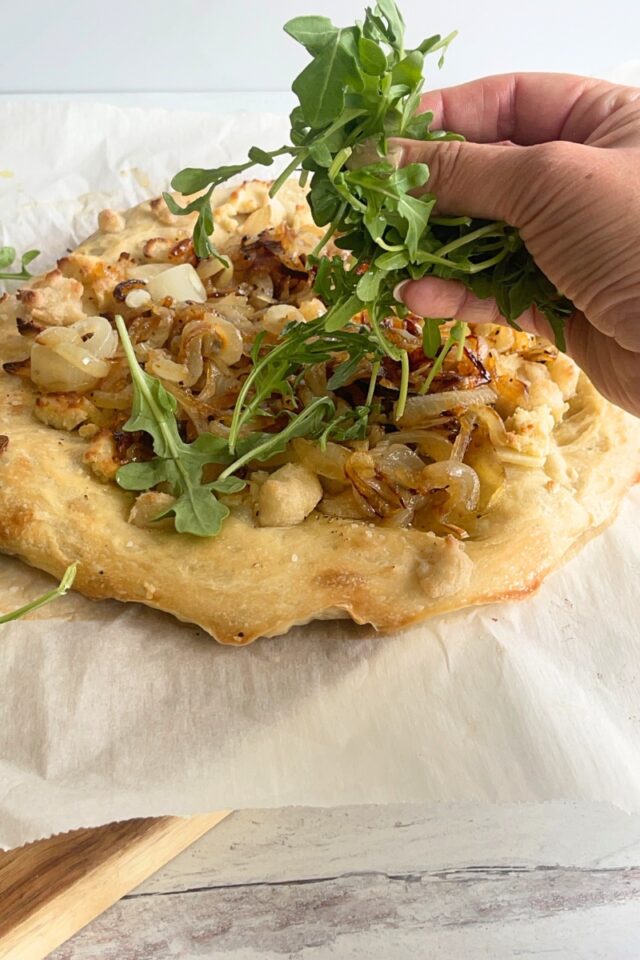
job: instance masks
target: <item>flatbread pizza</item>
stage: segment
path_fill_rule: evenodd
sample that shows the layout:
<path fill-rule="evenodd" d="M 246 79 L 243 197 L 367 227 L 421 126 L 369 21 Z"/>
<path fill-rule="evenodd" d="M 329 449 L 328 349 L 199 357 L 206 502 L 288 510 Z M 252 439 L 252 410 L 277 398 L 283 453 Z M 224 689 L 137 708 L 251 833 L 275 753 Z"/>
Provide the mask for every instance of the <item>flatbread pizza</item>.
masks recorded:
<path fill-rule="evenodd" d="M 201 626 L 221 643 L 244 644 L 316 618 L 347 617 L 386 632 L 465 605 L 524 596 L 614 517 L 621 499 L 640 472 L 640 424 L 602 398 L 571 360 L 548 342 L 506 326 L 478 325 L 456 341 L 450 323 L 441 323 L 435 346 L 425 336 L 425 321 L 410 314 L 386 318 L 383 335 L 407 354 L 406 401 L 398 411 L 404 366 L 389 355 L 379 356 L 366 312 L 350 315 L 340 329 L 326 332 L 313 252 L 324 235 L 311 216 L 305 190 L 291 180 L 272 199 L 268 182 L 255 180 L 213 191 L 211 204 L 216 255 L 199 257 L 191 237 L 196 215 L 176 217 L 161 197 L 126 212 L 102 211 L 98 231 L 50 271 L 0 299 L 0 550 L 59 577 L 71 563 L 78 563 L 74 587 L 88 597 L 140 602 Z M 329 243 L 329 257 L 344 255 Z"/>

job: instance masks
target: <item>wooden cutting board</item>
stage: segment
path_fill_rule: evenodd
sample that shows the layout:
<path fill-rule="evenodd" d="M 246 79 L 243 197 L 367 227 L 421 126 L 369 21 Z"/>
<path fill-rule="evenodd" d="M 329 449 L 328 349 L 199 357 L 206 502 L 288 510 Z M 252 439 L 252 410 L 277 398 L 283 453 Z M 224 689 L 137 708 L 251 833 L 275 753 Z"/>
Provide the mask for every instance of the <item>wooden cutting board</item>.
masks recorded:
<path fill-rule="evenodd" d="M 32 843 L 8 852 L 0 852 L 0 960 L 42 960 L 54 949 L 225 818 L 229 810 L 185 819 L 172 817 L 134 820 L 111 824 L 99 828 L 77 830 Z"/>

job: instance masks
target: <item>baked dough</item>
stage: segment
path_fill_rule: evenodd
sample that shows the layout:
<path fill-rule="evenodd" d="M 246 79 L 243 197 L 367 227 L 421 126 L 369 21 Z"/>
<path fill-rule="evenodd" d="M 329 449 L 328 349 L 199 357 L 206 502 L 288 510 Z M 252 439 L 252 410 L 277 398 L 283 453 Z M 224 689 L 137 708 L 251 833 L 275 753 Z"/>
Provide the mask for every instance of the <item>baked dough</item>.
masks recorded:
<path fill-rule="evenodd" d="M 504 494 L 484 518 L 480 532 L 463 542 L 449 535 L 323 515 L 317 510 L 293 526 L 260 526 L 246 504 L 234 508 L 218 537 L 208 539 L 176 534 L 175 530 L 139 527 L 128 521 L 135 496 L 111 483 L 101 483 L 83 462 L 87 444 L 77 432 L 53 429 L 34 417 L 35 388 L 29 380 L 0 372 L 0 433 L 9 439 L 0 453 L 0 550 L 59 577 L 70 562 L 79 561 L 74 588 L 89 597 L 139 602 L 200 625 L 221 643 L 244 644 L 258 637 L 276 635 L 315 618 L 346 617 L 388 632 L 428 617 L 465 606 L 527 595 L 571 554 L 612 520 L 622 497 L 640 473 L 640 422 L 605 401 L 582 373 L 566 411 L 550 431 L 544 464 L 535 468 L 506 463 Z M 138 258 L 151 237 L 165 239 L 173 244 L 190 235 L 191 220 L 175 221 L 157 201 L 144 203 L 120 217 L 102 216 L 102 228 L 77 251 L 114 264 L 123 251 Z M 25 358 L 25 339 L 16 332 L 13 297 L 0 308 L 0 355 L 5 362 Z M 218 206 L 228 203 L 229 191 L 217 197 Z"/>

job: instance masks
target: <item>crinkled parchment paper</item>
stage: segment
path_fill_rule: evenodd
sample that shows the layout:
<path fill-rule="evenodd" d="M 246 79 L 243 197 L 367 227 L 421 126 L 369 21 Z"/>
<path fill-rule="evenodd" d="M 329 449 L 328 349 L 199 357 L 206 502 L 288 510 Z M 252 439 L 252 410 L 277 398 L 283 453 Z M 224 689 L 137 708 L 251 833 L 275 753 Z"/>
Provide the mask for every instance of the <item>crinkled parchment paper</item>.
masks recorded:
<path fill-rule="evenodd" d="M 0 846 L 10 846 L 69 828 L 136 816 L 191 813 L 223 808 L 412 801 L 538 801 L 557 799 L 601 800 L 640 810 L 640 489 L 624 502 L 619 520 L 544 584 L 538 595 L 520 603 L 498 604 L 447 616 L 389 638 L 344 622 L 320 622 L 244 649 L 221 648 L 199 630 L 144 608 L 69 596 L 29 620 L 0 627 Z M 106 205 L 121 209 L 159 192 L 179 167 L 241 160 L 252 143 L 275 147 L 286 135 L 285 119 L 263 115 L 228 117 L 55 103 L 0 103 L 0 238 L 23 250 L 35 245 L 45 251 L 43 267 L 94 229 L 97 210 Z M 51 586 L 51 579 L 10 558 L 0 557 L 0 610 L 10 609 Z"/>

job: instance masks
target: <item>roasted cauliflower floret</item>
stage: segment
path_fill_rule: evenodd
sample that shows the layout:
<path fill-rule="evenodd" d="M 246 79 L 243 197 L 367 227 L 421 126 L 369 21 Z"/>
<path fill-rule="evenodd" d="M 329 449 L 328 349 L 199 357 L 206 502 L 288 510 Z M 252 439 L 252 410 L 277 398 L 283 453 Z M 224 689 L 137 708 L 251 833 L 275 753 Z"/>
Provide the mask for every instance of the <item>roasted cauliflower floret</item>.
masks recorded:
<path fill-rule="evenodd" d="M 114 263 L 108 263 L 99 258 L 85 254 L 74 253 L 59 260 L 58 265 L 59 270 L 69 282 L 78 282 L 83 293 L 83 301 L 90 315 L 114 307 L 113 292 L 115 287 L 128 276 L 129 264 L 127 260 L 119 260 Z"/>
<path fill-rule="evenodd" d="M 118 457 L 115 441 L 111 432 L 107 430 L 101 430 L 90 442 L 83 456 L 83 461 L 92 471 L 99 480 L 106 483 L 115 479 L 116 474 L 122 463 Z"/>
<path fill-rule="evenodd" d="M 297 463 L 289 463 L 275 471 L 261 486 L 258 497 L 258 519 L 261 526 L 271 526 L 275 527 L 292 526 L 302 522 L 319 503 L 323 492 L 319 479 L 309 468 Z"/>
<path fill-rule="evenodd" d="M 0 311 L 3 317 L 21 321 L 23 327 L 33 326 L 66 326 L 83 319 L 86 315 L 83 306 L 83 285 L 76 279 L 64 276 L 60 269 L 54 269 L 32 284 L 3 299 Z"/>
<path fill-rule="evenodd" d="M 34 414 L 39 420 L 51 427 L 68 431 L 72 431 L 89 419 L 96 411 L 94 404 L 87 398 L 76 393 L 52 393 L 38 396 L 35 403 Z"/>

